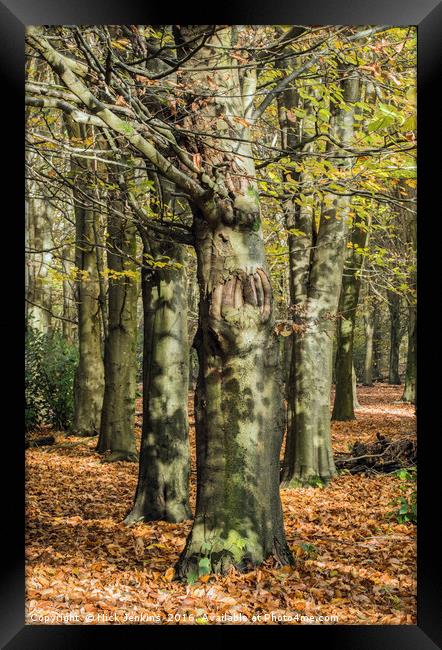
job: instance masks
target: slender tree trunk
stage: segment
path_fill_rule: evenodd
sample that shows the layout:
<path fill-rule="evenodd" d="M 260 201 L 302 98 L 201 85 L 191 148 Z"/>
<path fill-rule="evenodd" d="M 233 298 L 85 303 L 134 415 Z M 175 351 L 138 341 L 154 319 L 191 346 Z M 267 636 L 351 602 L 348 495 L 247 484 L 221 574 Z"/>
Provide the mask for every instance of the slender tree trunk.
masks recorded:
<path fill-rule="evenodd" d="M 409 306 L 408 339 L 407 363 L 404 390 L 402 400 L 411 403 L 416 404 L 417 394 L 416 381 L 417 383 L 417 360 L 416 321 L 417 317 L 416 308 L 416 274 L 414 270 L 411 277 L 410 287 L 411 291 Z M 406 220 L 406 233 L 407 241 L 414 261 L 416 253 L 417 227 L 416 213 L 407 213 Z"/>
<path fill-rule="evenodd" d="M 373 309 L 370 304 L 364 313 L 364 326 L 366 343 L 365 352 L 363 386 L 373 386 L 373 347 L 374 325 L 374 318 Z"/>
<path fill-rule="evenodd" d="M 142 268 L 142 289 L 144 312 L 143 391 L 143 423 L 139 475 L 134 505 L 125 520 L 125 524 L 160 519 L 172 522 L 178 522 L 191 518 L 191 512 L 188 499 L 188 486 L 190 467 L 187 408 L 189 355 L 187 325 L 187 285 L 184 268 Z M 183 265 L 183 247 L 163 242 L 150 242 L 150 248 L 144 251 L 157 260 L 160 255 L 170 257 L 172 264 Z"/>
<path fill-rule="evenodd" d="M 108 247 L 107 262 L 110 273 L 108 303 L 108 332 L 105 342 L 105 384 L 100 433 L 97 450 L 102 453 L 109 450 L 113 452 L 105 460 L 109 462 L 123 460 L 136 461 L 138 457 L 135 444 L 134 425 L 136 382 L 136 346 L 137 324 L 136 318 L 137 296 L 137 276 L 135 264 L 136 252 L 136 230 L 134 224 L 111 211 L 108 217 Z M 117 207 L 122 207 L 119 201 Z"/>
<path fill-rule="evenodd" d="M 48 273 L 52 258 L 51 248 L 53 244 L 50 225 L 54 210 L 44 183 L 39 179 L 38 174 L 40 164 L 44 168 L 41 157 L 30 148 L 26 147 L 25 155 L 26 167 L 25 194 L 25 243 L 27 251 L 26 258 L 25 288 L 26 306 L 25 312 L 27 324 L 42 333 L 47 333 L 51 331 L 51 310 L 52 306 Z M 43 61 L 32 59 L 26 60 L 26 81 L 50 82 L 51 74 Z M 32 114 L 27 106 L 25 110 L 26 128 L 32 133 L 33 128 L 29 120 Z M 44 130 L 45 126 L 41 124 L 38 128 Z"/>
<path fill-rule="evenodd" d="M 378 302 L 375 302 L 373 309 L 373 371 L 375 380 L 383 380 L 382 369 L 382 354 L 381 345 L 382 341 L 381 326 L 381 317 L 380 306 Z"/>
<path fill-rule="evenodd" d="M 352 374 L 353 394 L 353 409 L 357 409 L 361 407 L 359 403 L 357 393 L 357 377 L 355 369 L 354 364 L 352 364 Z"/>
<path fill-rule="evenodd" d="M 351 248 L 348 254 L 344 271 L 338 310 L 339 316 L 337 327 L 337 349 L 335 365 L 336 389 L 332 418 L 334 420 L 342 421 L 355 419 L 354 411 L 355 393 L 355 378 L 353 360 L 353 347 L 355 323 L 360 290 L 360 272 L 364 261 L 363 251 L 367 243 L 367 228 L 357 218 L 354 223 L 352 235 Z"/>
<path fill-rule="evenodd" d="M 44 187 L 29 176 L 37 163 L 35 155 L 27 151 L 26 155 L 28 166 L 28 177 L 26 181 L 26 200 L 25 207 L 26 229 L 26 245 L 29 251 L 27 255 L 26 266 L 26 315 L 29 325 L 43 333 L 49 332 L 51 328 L 51 317 L 50 310 L 51 306 L 50 291 L 47 283 L 49 266 L 52 258 L 50 250 L 52 243 L 50 227 L 50 221 L 53 210 L 45 194 Z"/>
<path fill-rule="evenodd" d="M 409 306 L 408 346 L 407 359 L 406 373 L 404 385 L 404 392 L 402 397 L 402 401 L 416 404 L 416 381 L 417 375 L 416 332 L 416 307 L 414 303 Z"/>
<path fill-rule="evenodd" d="M 400 298 L 399 294 L 390 291 L 388 294 L 388 302 L 390 317 L 390 344 L 389 367 L 389 384 L 397 385 L 401 384 L 399 372 L 399 352 L 401 340 L 400 327 Z"/>
<path fill-rule="evenodd" d="M 74 295 L 69 278 L 72 263 L 68 260 L 72 254 L 70 246 L 67 246 L 62 249 L 62 257 L 61 262 L 64 276 L 63 283 L 63 315 L 62 328 L 63 336 L 69 343 L 73 343 L 74 339 L 74 323 L 69 321 L 74 321 L 73 307 L 75 303 Z"/>
<path fill-rule="evenodd" d="M 94 205 L 89 198 L 93 192 L 93 177 L 86 161 L 76 158 L 71 158 L 71 169 L 74 175 L 76 187 L 73 191 L 75 207 L 76 233 L 76 251 L 78 318 L 79 361 L 74 383 L 74 412 L 72 430 L 77 435 L 89 436 L 99 434 L 104 386 L 104 371 L 101 340 L 100 287 L 98 274 L 94 222 L 96 215 Z M 70 137 L 86 139 L 87 134 L 86 129 L 67 119 L 66 123 Z"/>

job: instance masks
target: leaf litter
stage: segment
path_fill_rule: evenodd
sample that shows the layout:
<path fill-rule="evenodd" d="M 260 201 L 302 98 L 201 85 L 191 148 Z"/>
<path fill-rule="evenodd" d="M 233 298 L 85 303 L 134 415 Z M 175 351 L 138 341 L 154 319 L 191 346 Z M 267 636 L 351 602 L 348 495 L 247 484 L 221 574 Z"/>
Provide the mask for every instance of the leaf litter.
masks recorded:
<path fill-rule="evenodd" d="M 281 567 L 270 561 L 244 575 L 233 570 L 225 576 L 204 575 L 192 585 L 174 581 L 174 567 L 191 527 L 190 521 L 179 524 L 156 521 L 127 528 L 122 522 L 131 505 L 136 486 L 138 469 L 136 463 L 103 463 L 95 450 L 96 439 L 86 440 L 55 433 L 56 447 L 29 448 L 26 452 L 26 622 L 30 624 L 140 624 L 221 623 L 232 624 L 298 623 L 371 624 L 416 624 L 416 526 L 397 522 L 389 516 L 392 501 L 401 494 L 401 480 L 394 474 L 341 474 L 326 488 L 302 488 L 282 491 L 286 536 L 296 560 L 296 567 Z M 402 387 L 378 384 L 371 388 L 357 388 L 361 407 L 356 411 L 357 421 L 331 423 L 334 451 L 347 453 L 356 441 L 375 442 L 377 432 L 394 440 L 415 438 L 415 406 L 399 403 Z M 189 396 L 190 435 L 193 460 L 195 451 L 193 406 Z M 195 470 L 191 474 L 191 504 L 195 499 Z M 139 438 L 141 421 L 138 416 L 136 433 Z"/>

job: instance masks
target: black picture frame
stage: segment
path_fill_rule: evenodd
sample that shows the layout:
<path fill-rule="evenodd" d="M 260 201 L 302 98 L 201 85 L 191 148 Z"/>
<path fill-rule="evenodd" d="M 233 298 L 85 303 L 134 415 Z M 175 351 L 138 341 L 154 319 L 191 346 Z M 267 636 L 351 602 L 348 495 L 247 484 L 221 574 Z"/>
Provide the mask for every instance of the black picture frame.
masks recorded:
<path fill-rule="evenodd" d="M 437 412 L 441 391 L 428 377 L 428 369 L 435 363 L 434 352 L 439 331 L 434 302 L 439 282 L 432 284 L 432 278 L 439 278 L 440 237 L 437 232 L 440 166 L 433 155 L 438 153 L 436 141 L 441 129 L 441 108 L 435 97 L 441 80 L 442 3 L 435 0 L 341 0 L 333 2 L 329 0 L 266 2 L 262 0 L 235 2 L 210 21 L 207 10 L 193 8 L 187 3 L 176 9 L 121 0 L 1 0 L 0 5 L 0 75 L 3 98 L 2 143 L 4 135 L 10 135 L 2 194 L 12 196 L 12 207 L 2 215 L 8 223 L 6 252 L 12 254 L 10 265 L 14 267 L 14 281 L 6 282 L 9 293 L 2 299 L 17 306 L 12 317 L 9 308 L 0 315 L 1 341 L 13 353 L 12 362 L 6 365 L 8 380 L 3 391 L 5 405 L 2 414 L 3 430 L 9 444 L 3 446 L 3 465 L 12 468 L 4 493 L 2 542 L 3 578 L 1 585 L 1 646 L 10 650 L 88 648 L 110 635 L 115 643 L 143 637 L 153 642 L 177 634 L 179 643 L 186 643 L 192 633 L 205 637 L 213 633 L 213 626 L 45 626 L 24 624 L 24 447 L 17 414 L 22 412 L 23 329 L 21 282 L 24 267 L 23 238 L 24 149 L 23 145 L 24 87 L 24 31 L 27 24 L 99 24 L 168 23 L 285 24 L 418 25 L 418 332 L 418 437 L 419 459 L 418 501 L 419 511 L 418 542 L 418 621 L 416 626 L 259 626 L 261 639 L 277 633 L 298 644 L 322 643 L 345 650 L 431 650 L 442 646 L 442 606 L 440 574 L 440 540 L 435 529 L 439 519 L 437 489 L 440 470 L 440 428 Z M 215 632 L 220 642 L 233 634 L 240 642 L 255 626 L 218 626 Z M 16 381 L 8 379 L 15 369 Z"/>

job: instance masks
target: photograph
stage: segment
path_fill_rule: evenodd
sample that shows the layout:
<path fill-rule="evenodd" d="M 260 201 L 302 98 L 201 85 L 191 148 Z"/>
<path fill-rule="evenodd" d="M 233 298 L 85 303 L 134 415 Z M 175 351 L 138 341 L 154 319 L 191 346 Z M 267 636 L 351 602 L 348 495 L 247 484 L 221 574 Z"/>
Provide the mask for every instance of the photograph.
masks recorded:
<path fill-rule="evenodd" d="M 417 106 L 416 74 L 417 30 L 415 25 L 222 25 L 58 24 L 25 27 L 25 523 L 26 625 L 416 625 L 417 446 L 416 442 Z"/>

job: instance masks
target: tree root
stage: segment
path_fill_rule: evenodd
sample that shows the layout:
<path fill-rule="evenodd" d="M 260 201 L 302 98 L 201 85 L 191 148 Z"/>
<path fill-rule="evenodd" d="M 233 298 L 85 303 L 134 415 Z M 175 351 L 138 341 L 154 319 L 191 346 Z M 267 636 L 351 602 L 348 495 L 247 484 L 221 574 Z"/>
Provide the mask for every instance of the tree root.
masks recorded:
<path fill-rule="evenodd" d="M 110 455 L 106 456 L 102 459 L 102 463 L 108 463 L 124 461 L 127 462 L 138 462 L 138 456 L 135 452 L 117 451 L 113 451 Z"/>

